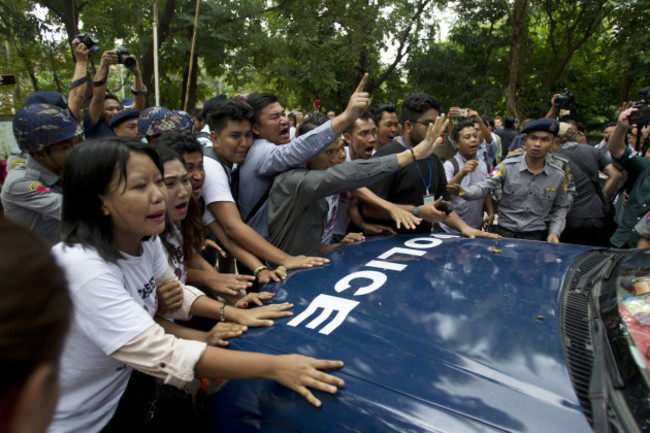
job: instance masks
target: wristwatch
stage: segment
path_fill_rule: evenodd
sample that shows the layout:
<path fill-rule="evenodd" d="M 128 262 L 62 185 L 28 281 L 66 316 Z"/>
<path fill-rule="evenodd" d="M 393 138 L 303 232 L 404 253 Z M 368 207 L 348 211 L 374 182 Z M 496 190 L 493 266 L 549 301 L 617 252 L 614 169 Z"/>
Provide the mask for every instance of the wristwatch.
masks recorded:
<path fill-rule="evenodd" d="M 136 96 L 140 96 L 148 94 L 147 93 L 147 88 L 144 84 L 143 86 L 145 88 L 141 91 L 136 91 L 133 87 L 133 85 L 131 88 L 132 94 Z"/>
<path fill-rule="evenodd" d="M 420 207 L 416 206 L 411 210 L 411 213 L 415 216 L 419 218 L 421 218 L 421 214 L 420 213 L 419 208 Z"/>

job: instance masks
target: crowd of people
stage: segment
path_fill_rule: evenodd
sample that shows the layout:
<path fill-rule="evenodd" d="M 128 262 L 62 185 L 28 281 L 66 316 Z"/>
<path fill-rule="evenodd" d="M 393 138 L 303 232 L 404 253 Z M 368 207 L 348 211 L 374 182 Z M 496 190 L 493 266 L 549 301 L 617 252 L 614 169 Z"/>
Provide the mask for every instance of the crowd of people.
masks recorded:
<path fill-rule="evenodd" d="M 0 227 L 0 265 L 22 269 L 23 282 L 4 281 L 3 294 L 17 295 L 2 306 L 22 312 L 0 328 L 5 368 L 0 399 L 0 420 L 11 432 L 26 424 L 25 411 L 39 403 L 44 406 L 30 431 L 42 431 L 51 417 L 50 432 L 179 430 L 169 413 L 146 417 L 128 396 L 146 395 L 148 390 L 169 387 L 180 390 L 178 398 L 194 402 L 210 379 L 263 378 L 278 381 L 317 406 L 321 404 L 311 390 L 333 393 L 344 384 L 340 378 L 320 370 L 341 368 L 342 362 L 292 355 L 278 356 L 227 350 L 228 342 L 253 327 L 273 326 L 273 320 L 291 315 L 292 303 L 272 303 L 274 294 L 263 290 L 264 284 L 286 278 L 288 270 L 327 265 L 326 251 L 379 234 L 436 232 L 496 239 L 503 237 L 625 248 L 649 245 L 650 159 L 633 148 L 629 130 L 647 142 L 647 130 L 629 123 L 636 108 L 624 105 L 616 122 L 605 125 L 602 143 L 591 147 L 576 122 L 558 122 L 554 101 L 547 116 L 516 125 L 516 119 L 484 116 L 470 108 L 452 107 L 445 111 L 436 97 L 420 92 L 405 97 L 399 111 L 391 101 L 372 102 L 365 88 L 367 73 L 341 112 L 286 112 L 276 94 L 262 93 L 233 97 L 215 96 L 190 113 L 161 107 L 144 107 L 146 90 L 136 60 L 131 98 L 119 99 L 105 90 L 109 70 L 118 60 L 114 51 L 105 51 L 92 81 L 86 77 L 87 49 L 80 41 L 72 42 L 77 62 L 69 96 L 43 91 L 29 95 L 13 120 L 13 131 L 22 154 L 11 157 L 1 196 L 5 220 Z M 38 310 L 43 321 L 29 322 L 23 350 L 10 338 L 29 309 Z M 38 287 L 38 296 L 57 300 L 56 311 L 25 292 L 12 290 L 11 283 Z M 58 355 L 62 395 L 56 404 L 55 380 Z M 17 256 L 13 244 L 30 245 Z M 92 98 L 85 103 L 86 86 L 92 86 Z M 32 401 L 31 393 L 38 392 L 42 401 Z"/>

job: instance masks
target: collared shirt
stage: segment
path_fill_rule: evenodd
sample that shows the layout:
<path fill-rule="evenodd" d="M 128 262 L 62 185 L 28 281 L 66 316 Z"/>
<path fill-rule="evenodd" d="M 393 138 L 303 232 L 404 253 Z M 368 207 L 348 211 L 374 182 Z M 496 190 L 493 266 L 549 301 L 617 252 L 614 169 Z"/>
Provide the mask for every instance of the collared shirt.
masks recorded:
<path fill-rule="evenodd" d="M 62 197 L 58 176 L 37 162 L 32 156 L 28 155 L 25 163 L 16 165 L 8 174 L 2 189 L 2 203 L 6 217 L 25 226 L 36 234 L 44 238 L 53 244 L 58 241 L 61 219 Z"/>
<path fill-rule="evenodd" d="M 620 159 L 615 159 L 628 172 L 629 180 L 634 182 L 630 195 L 625 206 L 622 219 L 617 229 L 611 239 L 612 244 L 618 247 L 624 246 L 629 239 L 635 247 L 640 237 L 634 227 L 647 213 L 650 209 L 650 160 L 633 151 L 628 146 Z"/>
<path fill-rule="evenodd" d="M 494 163 L 497 154 L 498 146 L 497 138 L 495 134 L 491 132 L 492 138 L 492 142 L 488 144 L 485 140 L 480 144 L 477 153 L 477 159 L 484 161 L 491 167 Z"/>
<path fill-rule="evenodd" d="M 567 166 L 566 170 L 556 165 L 546 161 L 542 170 L 535 174 L 528 168 L 525 159 L 525 152 L 504 160 L 481 182 L 466 189 L 466 200 L 475 200 L 483 197 L 489 192 L 497 188 L 501 188 L 503 192 L 502 200 L 499 205 L 499 225 L 511 230 L 519 232 L 526 232 L 546 229 L 545 217 L 550 214 L 549 233 L 560 234 L 566 225 L 566 215 L 572 203 L 575 189 L 571 186 L 573 182 Z"/>
<path fill-rule="evenodd" d="M 484 199 L 480 199 L 469 201 L 463 199 L 457 196 L 452 196 L 451 201 L 455 208 L 455 210 L 461 218 L 464 221 L 471 227 L 480 230 L 482 226 Z M 484 161 L 478 160 L 479 164 L 475 170 L 464 176 L 460 184 L 463 188 L 467 188 L 472 185 L 477 184 L 488 176 L 488 167 Z M 446 161 L 443 165 L 448 183 L 455 175 L 454 167 L 451 161 Z M 468 160 L 458 153 L 453 158 L 458 162 L 459 171 L 463 169 Z M 441 227 L 445 232 L 459 234 L 459 232 L 440 222 Z"/>
<path fill-rule="evenodd" d="M 258 203 L 271 188 L 275 176 L 289 169 L 297 167 L 316 156 L 331 144 L 339 136 L 332 129 L 330 120 L 324 124 L 305 134 L 300 136 L 286 144 L 277 145 L 265 139 L 256 139 L 249 151 L 245 161 L 240 167 L 240 176 L 238 204 L 242 219 L 263 237 L 268 239 L 268 198 L 253 216 L 252 214 Z"/>
<path fill-rule="evenodd" d="M 299 168 L 285 172 L 276 177 L 269 198 L 269 235 L 271 243 L 291 255 L 298 255 L 302 254 L 312 256 L 320 254 L 321 237 L 328 211 L 327 196 L 363 186 L 399 170 L 396 154 L 382 157 L 350 161 L 339 164 L 326 170 L 310 170 L 306 168 Z"/>

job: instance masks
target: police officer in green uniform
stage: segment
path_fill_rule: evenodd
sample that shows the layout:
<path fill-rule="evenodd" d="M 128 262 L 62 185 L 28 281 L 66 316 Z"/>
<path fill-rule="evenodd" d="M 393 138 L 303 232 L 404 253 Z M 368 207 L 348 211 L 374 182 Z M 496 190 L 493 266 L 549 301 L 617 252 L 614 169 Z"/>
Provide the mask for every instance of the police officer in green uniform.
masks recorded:
<path fill-rule="evenodd" d="M 502 198 L 499 207 L 498 225 L 494 226 L 492 231 L 504 237 L 518 238 L 559 242 L 560 235 L 565 226 L 566 215 L 575 195 L 575 187 L 567 164 L 549 154 L 553 146 L 559 130 L 559 124 L 555 119 L 543 118 L 530 123 L 521 131 L 524 135 L 525 151 L 505 159 L 494 169 L 485 180 L 465 189 L 456 184 L 448 184 L 449 192 L 468 200 L 483 198 L 487 193 L 500 188 L 502 192 Z M 550 219 L 547 230 L 546 218 Z"/>
<path fill-rule="evenodd" d="M 68 154 L 77 143 L 83 133 L 81 126 L 68 111 L 56 106 L 43 104 L 32 104 L 21 108 L 14 117 L 13 124 L 14 135 L 20 149 L 28 155 L 24 164 L 16 165 L 8 174 L 2 189 L 1 198 L 5 216 L 25 226 L 38 235 L 53 243 L 57 242 L 60 226 L 62 197 L 59 182 L 59 176 L 63 167 L 64 161 Z"/>

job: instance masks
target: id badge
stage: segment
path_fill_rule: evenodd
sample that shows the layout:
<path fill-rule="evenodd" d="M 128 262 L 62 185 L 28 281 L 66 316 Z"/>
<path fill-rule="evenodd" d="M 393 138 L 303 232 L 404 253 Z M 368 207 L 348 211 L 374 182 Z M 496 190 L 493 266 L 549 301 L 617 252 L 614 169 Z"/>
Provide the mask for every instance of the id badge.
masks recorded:
<path fill-rule="evenodd" d="M 435 196 L 432 194 L 425 194 L 423 197 L 423 202 L 425 205 L 433 203 L 435 200 Z"/>

